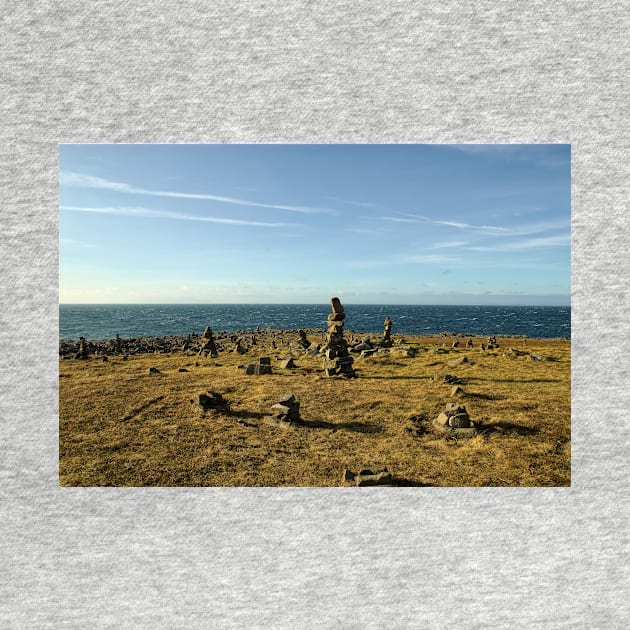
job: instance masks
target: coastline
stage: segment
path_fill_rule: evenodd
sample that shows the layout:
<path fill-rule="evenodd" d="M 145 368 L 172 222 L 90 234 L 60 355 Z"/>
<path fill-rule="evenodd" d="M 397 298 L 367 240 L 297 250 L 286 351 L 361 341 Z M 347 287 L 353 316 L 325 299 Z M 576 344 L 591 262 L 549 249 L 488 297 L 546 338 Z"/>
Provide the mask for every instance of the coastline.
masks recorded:
<path fill-rule="evenodd" d="M 118 340 L 114 338 L 102 339 L 86 339 L 90 352 L 96 356 L 114 356 L 120 354 L 168 353 L 185 351 L 199 344 L 202 337 L 201 333 L 120 338 L 121 352 L 117 347 Z M 298 343 L 299 338 L 298 329 L 276 328 L 256 328 L 233 331 L 220 331 L 213 333 L 220 352 L 231 351 L 238 339 L 250 347 L 258 345 L 264 346 L 272 342 L 287 346 Z M 488 336 L 469 333 L 444 331 L 436 334 L 416 335 L 392 334 L 394 345 L 410 342 L 418 344 L 433 343 L 437 340 L 472 339 L 476 347 Z M 359 344 L 367 339 L 375 343 L 383 336 L 382 332 L 361 332 L 346 328 L 345 333 L 350 342 L 350 346 Z M 61 358 L 71 358 L 79 349 L 79 339 L 61 339 L 59 343 L 59 354 Z M 570 339 L 565 337 L 534 338 L 521 334 L 519 335 L 495 335 L 497 339 L 506 340 L 531 339 L 537 341 L 566 341 L 570 343 Z M 325 337 L 325 330 L 320 328 L 301 328 L 311 340 L 322 344 Z"/>

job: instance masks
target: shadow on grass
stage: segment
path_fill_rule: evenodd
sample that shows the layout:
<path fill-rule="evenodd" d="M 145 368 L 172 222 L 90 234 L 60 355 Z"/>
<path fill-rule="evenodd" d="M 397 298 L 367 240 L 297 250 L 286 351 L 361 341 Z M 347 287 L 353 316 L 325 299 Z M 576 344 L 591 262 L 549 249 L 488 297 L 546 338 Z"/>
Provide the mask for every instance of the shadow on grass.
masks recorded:
<path fill-rule="evenodd" d="M 499 396 L 480 393 L 464 392 L 463 396 L 464 398 L 484 400 L 492 400 L 496 401 L 505 399 L 505 397 Z"/>
<path fill-rule="evenodd" d="M 468 377 L 470 382 L 477 381 L 482 381 L 498 383 L 557 383 L 564 382 L 560 379 L 501 379 L 482 377 L 474 377 L 470 376 L 472 377 Z"/>
<path fill-rule="evenodd" d="M 539 433 L 539 429 L 532 428 L 506 421 L 501 421 L 490 424 L 492 425 L 483 425 L 480 432 L 483 434 L 514 434 L 526 436 L 531 436 Z"/>
<path fill-rule="evenodd" d="M 393 486 L 398 487 L 434 487 L 434 484 L 424 483 L 414 481 L 407 479 L 395 477 Z"/>
<path fill-rule="evenodd" d="M 307 420 L 301 419 L 296 425 L 314 429 L 319 428 L 333 430 L 343 430 L 361 433 L 379 433 L 383 431 L 383 428 L 379 425 L 371 423 L 351 422 L 334 423 L 318 420 Z"/>
<path fill-rule="evenodd" d="M 430 380 L 433 378 L 430 376 L 407 376 L 403 375 L 397 376 L 382 376 L 378 375 L 372 376 L 367 376 L 361 375 L 359 379 L 364 380 L 374 379 L 381 380 Z"/>
<path fill-rule="evenodd" d="M 371 423 L 351 422 L 333 423 L 321 420 L 308 420 L 302 419 L 294 423 L 296 427 L 300 427 L 316 429 L 326 429 L 334 431 L 341 430 L 351 431 L 361 433 L 380 433 L 384 429 L 379 425 Z M 259 426 L 256 424 L 248 424 L 245 420 L 261 420 L 272 417 L 269 413 L 242 410 L 228 411 L 226 415 L 248 426 Z"/>

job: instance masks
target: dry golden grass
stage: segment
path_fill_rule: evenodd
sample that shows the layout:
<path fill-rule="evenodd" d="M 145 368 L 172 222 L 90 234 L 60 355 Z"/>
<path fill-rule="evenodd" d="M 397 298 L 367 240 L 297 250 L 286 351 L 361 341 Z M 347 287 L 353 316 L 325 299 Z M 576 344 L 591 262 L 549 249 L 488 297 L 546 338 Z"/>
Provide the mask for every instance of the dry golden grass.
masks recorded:
<path fill-rule="evenodd" d="M 400 485 L 468 486 L 570 486 L 570 341 L 498 338 L 500 349 L 480 353 L 478 338 L 473 349 L 450 349 L 448 354 L 435 354 L 434 349 L 444 343 L 444 338 L 417 337 L 406 340 L 419 351 L 415 358 L 400 356 L 357 358 L 354 365 L 360 378 L 349 380 L 322 378 L 320 357 L 296 356 L 297 370 L 281 370 L 273 359 L 274 375 L 249 376 L 236 366 L 255 361 L 260 355 L 285 356 L 287 351 L 258 346 L 246 356 L 224 353 L 214 360 L 178 353 L 111 357 L 107 363 L 97 359 L 60 361 L 60 485 L 70 486 L 340 486 L 344 467 L 355 471 L 377 465 L 386 465 Z M 483 423 L 483 433 L 470 439 L 447 437 L 430 428 L 429 422 L 453 399 L 465 405 L 472 419 Z M 300 403 L 304 426 L 274 427 L 264 422 L 272 404 L 291 391 Z M 219 391 L 231 404 L 230 413 L 199 413 L 190 401 L 199 391 Z M 450 398 L 451 387 L 442 380 L 447 372 L 463 379 L 464 394 Z M 534 361 L 528 356 L 504 357 L 509 347 L 557 359 Z M 471 362 L 449 368 L 448 362 L 465 355 Z M 149 367 L 157 367 L 160 374 L 149 374 Z"/>

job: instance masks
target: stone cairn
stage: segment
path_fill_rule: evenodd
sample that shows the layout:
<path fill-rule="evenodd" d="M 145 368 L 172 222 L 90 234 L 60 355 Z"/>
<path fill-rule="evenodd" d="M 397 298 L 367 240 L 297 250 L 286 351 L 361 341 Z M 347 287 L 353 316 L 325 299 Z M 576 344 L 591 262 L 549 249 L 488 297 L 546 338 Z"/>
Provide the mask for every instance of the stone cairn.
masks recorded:
<path fill-rule="evenodd" d="M 242 344 L 242 339 L 237 337 L 235 346 L 232 352 L 235 354 L 244 354 L 248 351 L 247 350 Z"/>
<path fill-rule="evenodd" d="M 354 359 L 348 352 L 348 346 L 343 334 L 343 322 L 345 318 L 345 312 L 338 298 L 334 297 L 330 301 L 333 313 L 328 315 L 328 329 L 326 337 L 326 345 L 325 356 L 323 364 L 325 375 L 329 377 L 338 375 L 350 378 L 356 378 L 356 374 L 352 367 Z"/>
<path fill-rule="evenodd" d="M 191 404 L 195 405 L 200 412 L 203 413 L 209 411 L 220 411 L 229 412 L 230 408 L 230 404 L 223 397 L 220 393 L 212 391 L 206 391 L 198 394 L 195 398 L 190 400 Z"/>
<path fill-rule="evenodd" d="M 216 344 L 213 335 L 212 331 L 210 327 L 206 327 L 203 334 L 201 342 L 202 342 L 202 346 L 197 355 L 206 357 L 209 356 L 213 358 L 217 357 L 218 355 Z"/>
<path fill-rule="evenodd" d="M 257 375 L 272 374 L 272 370 L 271 361 L 270 357 L 260 357 L 258 363 L 251 363 L 247 365 L 245 374 L 249 375 Z"/>
<path fill-rule="evenodd" d="M 271 410 L 272 413 L 271 422 L 278 425 L 286 425 L 301 421 L 300 420 L 300 403 L 296 401 L 295 395 L 291 393 L 283 395 L 278 403 L 272 405 Z"/>
<path fill-rule="evenodd" d="M 345 469 L 342 476 L 342 481 L 343 485 L 352 485 L 360 487 L 371 486 L 390 486 L 395 485 L 393 477 L 386 467 L 380 467 L 374 470 L 370 469 L 362 469 L 356 474 L 349 469 Z"/>
<path fill-rule="evenodd" d="M 441 412 L 433 422 L 436 427 L 443 431 L 460 435 L 474 435 L 477 431 L 477 424 L 471 420 L 465 406 L 453 402 L 446 405 L 445 411 Z"/>
<path fill-rule="evenodd" d="M 391 336 L 392 322 L 391 317 L 387 316 L 384 321 L 384 332 L 383 339 L 381 343 L 381 347 L 391 347 L 393 343 Z"/>
<path fill-rule="evenodd" d="M 300 329 L 301 330 L 298 330 L 299 339 L 298 343 L 305 349 L 307 349 L 310 347 L 311 343 L 307 338 L 306 333 L 304 330 Z"/>
<path fill-rule="evenodd" d="M 87 360 L 88 356 L 88 347 L 87 342 L 85 338 L 81 336 L 79 339 L 79 350 L 74 356 L 75 359 Z"/>

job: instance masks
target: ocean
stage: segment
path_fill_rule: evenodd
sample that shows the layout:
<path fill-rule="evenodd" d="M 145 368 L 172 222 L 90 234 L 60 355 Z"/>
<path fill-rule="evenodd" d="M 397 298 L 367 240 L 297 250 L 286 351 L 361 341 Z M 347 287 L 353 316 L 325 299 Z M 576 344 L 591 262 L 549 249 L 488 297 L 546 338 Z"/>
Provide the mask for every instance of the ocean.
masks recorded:
<path fill-rule="evenodd" d="M 61 304 L 59 340 L 77 340 L 81 336 L 94 340 L 113 338 L 118 334 L 123 338 L 152 337 L 200 333 L 209 325 L 216 333 L 269 327 L 286 329 L 315 328 L 325 329 L 327 316 L 331 312 L 328 304 L 301 305 L 261 304 L 237 304 L 149 305 L 145 304 L 115 305 L 79 305 Z M 434 334 L 445 332 L 484 335 L 526 335 L 533 338 L 570 338 L 571 322 L 571 309 L 567 306 L 472 306 L 406 305 L 360 305 L 348 304 L 344 306 L 346 313 L 346 328 L 359 332 L 382 333 L 384 317 L 390 316 L 393 321 L 392 333 L 397 334 Z"/>

